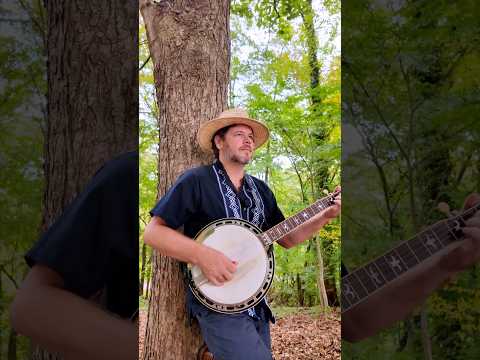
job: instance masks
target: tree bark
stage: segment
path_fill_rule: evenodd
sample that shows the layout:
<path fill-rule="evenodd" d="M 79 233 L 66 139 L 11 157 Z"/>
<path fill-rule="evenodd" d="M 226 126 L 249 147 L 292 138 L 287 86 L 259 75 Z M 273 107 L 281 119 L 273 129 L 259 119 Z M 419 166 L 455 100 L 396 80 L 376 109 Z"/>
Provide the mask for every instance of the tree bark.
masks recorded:
<path fill-rule="evenodd" d="M 132 0 L 120 5 L 110 0 L 99 2 L 88 0 L 79 2 L 48 0 L 47 5 L 48 22 L 47 51 L 48 112 L 45 137 L 44 164 L 45 186 L 43 210 L 42 231 L 46 230 L 55 221 L 72 199 L 76 197 L 99 168 L 108 160 L 119 154 L 138 149 L 138 2 Z M 52 359 L 56 357 L 38 348 L 33 353 L 33 359 Z"/>
<path fill-rule="evenodd" d="M 158 197 L 163 196 L 181 172 L 189 168 L 211 161 L 211 156 L 202 154 L 196 140 L 196 134 L 201 122 L 215 117 L 226 107 L 230 60 L 229 1 L 225 0 L 212 2 L 203 0 L 193 1 L 184 1 L 178 0 L 162 1 L 140 0 L 140 10 L 145 23 L 149 47 L 153 62 L 157 102 L 159 110 L 159 174 Z M 143 359 L 193 359 L 201 343 L 198 326 L 189 327 L 185 307 L 185 289 L 178 262 L 154 252 L 152 262 L 152 279 Z"/>
<path fill-rule="evenodd" d="M 63 210 L 65 206 L 79 192 L 100 166 L 117 154 L 137 148 L 138 138 L 138 75 L 137 71 L 138 61 L 138 33 L 135 1 L 130 1 L 121 7 L 112 1 L 97 2 L 89 0 L 80 2 L 66 2 L 58 0 L 48 0 L 48 67 L 47 71 L 48 91 L 48 117 L 46 134 L 45 163 L 46 190 L 44 200 L 43 229 L 49 226 Z"/>

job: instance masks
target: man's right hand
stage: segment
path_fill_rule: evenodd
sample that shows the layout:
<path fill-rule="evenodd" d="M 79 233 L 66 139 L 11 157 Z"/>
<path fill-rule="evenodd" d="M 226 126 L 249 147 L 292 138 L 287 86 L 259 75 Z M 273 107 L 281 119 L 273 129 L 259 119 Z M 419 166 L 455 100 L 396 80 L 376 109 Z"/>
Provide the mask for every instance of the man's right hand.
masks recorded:
<path fill-rule="evenodd" d="M 213 284 L 217 286 L 222 286 L 226 282 L 231 280 L 237 268 L 236 262 L 232 261 L 222 253 L 210 247 L 202 245 L 202 249 L 199 260 L 197 265 L 198 265 L 207 279 Z"/>
<path fill-rule="evenodd" d="M 169 256 L 181 261 L 196 265 L 199 267 L 209 282 L 219 287 L 233 278 L 233 274 L 237 269 L 236 263 L 229 259 L 222 253 L 210 247 L 198 243 L 175 230 L 169 228 L 164 220 L 154 215 L 146 228 L 144 234 L 144 240 L 147 245 L 151 246 L 164 255 Z"/>

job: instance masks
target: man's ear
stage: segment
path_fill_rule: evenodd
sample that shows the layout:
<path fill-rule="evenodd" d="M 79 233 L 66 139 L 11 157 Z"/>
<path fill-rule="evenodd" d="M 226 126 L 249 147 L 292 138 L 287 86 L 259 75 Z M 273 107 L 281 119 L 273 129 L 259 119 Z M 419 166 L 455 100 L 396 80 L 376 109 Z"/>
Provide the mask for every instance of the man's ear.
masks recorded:
<path fill-rule="evenodd" d="M 220 135 L 215 135 L 214 140 L 215 144 L 219 150 L 223 147 L 223 140 Z"/>

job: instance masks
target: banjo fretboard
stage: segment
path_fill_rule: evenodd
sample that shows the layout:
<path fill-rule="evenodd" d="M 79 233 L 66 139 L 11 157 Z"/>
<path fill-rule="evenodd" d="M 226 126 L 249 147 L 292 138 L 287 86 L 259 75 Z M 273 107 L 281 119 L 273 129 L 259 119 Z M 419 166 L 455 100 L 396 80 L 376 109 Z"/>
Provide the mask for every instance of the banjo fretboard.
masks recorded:
<path fill-rule="evenodd" d="M 405 241 L 385 254 L 377 258 L 371 262 L 342 277 L 342 292 L 341 296 L 342 308 L 342 312 L 345 312 L 368 297 L 370 295 L 376 291 L 399 277 L 407 271 L 434 255 L 446 247 L 457 241 L 464 239 L 464 235 L 461 228 L 465 226 L 465 221 L 480 209 L 480 203 L 459 215 L 451 218 L 440 221 L 421 232 L 409 240 Z"/>
<path fill-rule="evenodd" d="M 261 240 L 266 246 L 270 246 L 274 242 L 281 239 L 296 228 L 306 222 L 314 216 L 329 207 L 332 206 L 335 198 L 341 191 L 337 191 L 317 201 L 308 207 L 278 224 L 261 234 L 259 236 Z"/>

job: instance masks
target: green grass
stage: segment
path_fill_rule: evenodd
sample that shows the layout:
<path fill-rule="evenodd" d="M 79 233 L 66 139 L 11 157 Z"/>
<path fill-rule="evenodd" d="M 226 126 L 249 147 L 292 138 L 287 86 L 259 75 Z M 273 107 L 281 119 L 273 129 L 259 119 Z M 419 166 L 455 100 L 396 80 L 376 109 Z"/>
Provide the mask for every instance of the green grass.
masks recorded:
<path fill-rule="evenodd" d="M 272 304 L 271 308 L 277 319 L 279 319 L 290 315 L 301 314 L 315 316 L 319 316 L 321 312 L 320 306 L 308 307 L 300 307 L 278 306 L 273 306 Z M 148 300 L 147 300 L 140 296 L 139 299 L 139 306 L 140 310 L 148 310 Z M 334 311 L 331 309 L 327 311 Z"/>
<path fill-rule="evenodd" d="M 147 310 L 148 308 L 148 300 L 145 299 L 141 296 L 139 296 L 139 306 L 140 310 Z"/>
<path fill-rule="evenodd" d="M 317 316 L 321 314 L 320 306 L 308 307 L 299 307 L 277 306 L 272 306 L 272 310 L 274 313 L 276 318 L 279 319 L 289 315 L 302 314 L 314 316 Z"/>

